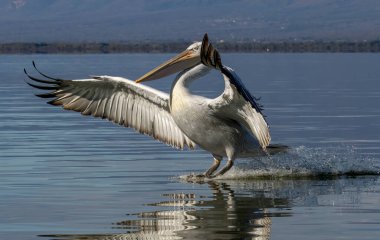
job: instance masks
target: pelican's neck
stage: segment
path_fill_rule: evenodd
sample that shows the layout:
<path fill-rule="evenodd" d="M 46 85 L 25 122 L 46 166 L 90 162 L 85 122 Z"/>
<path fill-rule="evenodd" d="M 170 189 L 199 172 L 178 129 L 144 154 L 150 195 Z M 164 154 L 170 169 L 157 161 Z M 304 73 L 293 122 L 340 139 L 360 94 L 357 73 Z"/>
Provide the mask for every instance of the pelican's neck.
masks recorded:
<path fill-rule="evenodd" d="M 171 93 L 172 96 L 176 94 L 191 94 L 189 89 L 190 85 L 193 81 L 197 80 L 208 73 L 208 72 L 212 69 L 202 64 L 199 64 L 191 68 L 185 70 L 178 74 L 178 75 L 172 86 Z"/>
<path fill-rule="evenodd" d="M 181 106 L 180 108 L 182 108 L 186 102 L 190 102 L 187 100 L 194 100 L 194 96 L 190 91 L 189 87 L 192 82 L 198 79 L 199 79 L 210 71 L 210 68 L 202 64 L 199 64 L 191 68 L 185 70 L 178 74 L 176 80 L 173 82 L 170 94 L 170 108 L 172 111 L 173 103 L 176 103 L 176 107 Z"/>

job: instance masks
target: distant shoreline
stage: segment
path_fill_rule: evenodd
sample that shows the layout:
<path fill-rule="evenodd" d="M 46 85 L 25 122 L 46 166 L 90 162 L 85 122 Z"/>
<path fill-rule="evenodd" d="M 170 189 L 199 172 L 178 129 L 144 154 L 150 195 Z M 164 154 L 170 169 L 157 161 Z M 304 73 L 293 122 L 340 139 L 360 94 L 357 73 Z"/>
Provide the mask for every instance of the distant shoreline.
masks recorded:
<path fill-rule="evenodd" d="M 127 43 L 114 42 L 108 43 L 90 43 L 85 43 L 0 43 L 0 54 L 70 54 L 121 53 L 167 53 L 183 51 L 191 42 L 149 42 Z M 235 52 L 258 53 L 268 52 L 291 53 L 305 53 L 309 52 L 322 53 L 336 53 L 340 52 L 344 53 L 365 52 L 369 52 L 376 53 L 380 52 L 380 39 L 373 41 L 362 41 L 358 42 L 338 41 L 320 41 L 286 42 L 218 42 L 214 44 L 216 48 L 224 52 Z"/>

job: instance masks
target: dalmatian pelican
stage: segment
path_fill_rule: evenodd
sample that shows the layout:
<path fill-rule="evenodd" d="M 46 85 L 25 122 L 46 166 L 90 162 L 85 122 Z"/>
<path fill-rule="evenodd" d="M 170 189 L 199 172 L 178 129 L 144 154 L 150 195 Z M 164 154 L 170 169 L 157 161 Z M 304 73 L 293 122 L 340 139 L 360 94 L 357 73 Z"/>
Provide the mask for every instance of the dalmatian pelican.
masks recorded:
<path fill-rule="evenodd" d="M 79 112 L 84 115 L 89 115 L 109 120 L 123 126 L 132 128 L 143 134 L 148 135 L 175 148 L 184 148 L 193 149 L 197 146 L 211 153 L 214 161 L 210 168 L 203 174 L 196 176 L 210 178 L 222 175 L 232 167 L 236 158 L 266 155 L 284 151 L 285 146 L 277 145 L 270 145 L 271 138 L 268 125 L 262 113 L 262 109 L 257 99 L 252 96 L 232 69 L 222 64 L 220 54 L 209 42 L 207 33 L 201 42 L 193 43 L 183 52 L 155 68 L 134 81 L 122 77 L 104 76 L 93 76 L 89 79 L 65 80 L 48 76 L 37 69 L 33 61 L 34 68 L 44 78 L 37 78 L 24 71 L 31 81 L 27 82 L 30 86 L 50 92 L 35 95 L 42 98 L 52 98 L 47 103 L 57 106 L 61 106 L 65 109 Z M 191 92 L 189 88 L 192 82 L 199 80 L 210 71 L 220 71 L 224 79 L 225 89 L 218 97 L 212 99 L 197 95 Z M 159 79 L 178 72 L 169 94 L 163 92 L 142 84 L 141 82 Z M 228 159 L 225 166 L 216 172 L 224 156 Z"/>

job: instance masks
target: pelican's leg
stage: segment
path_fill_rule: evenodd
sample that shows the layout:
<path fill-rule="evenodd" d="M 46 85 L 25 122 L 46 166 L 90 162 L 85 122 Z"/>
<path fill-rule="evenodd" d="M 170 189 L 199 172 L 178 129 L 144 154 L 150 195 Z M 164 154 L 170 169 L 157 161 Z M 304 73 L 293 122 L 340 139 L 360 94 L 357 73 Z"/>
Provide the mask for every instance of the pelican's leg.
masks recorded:
<path fill-rule="evenodd" d="M 229 170 L 230 170 L 234 163 L 234 161 L 236 157 L 236 148 L 231 147 L 226 149 L 226 153 L 228 160 L 225 166 L 215 174 L 215 177 L 223 175 L 225 173 Z"/>
<path fill-rule="evenodd" d="M 204 175 L 208 178 L 212 178 L 213 177 L 212 174 L 216 171 L 219 166 L 222 159 L 222 157 L 221 156 L 213 155 L 214 159 L 214 161 L 211 167 L 206 171 Z"/>
<path fill-rule="evenodd" d="M 230 170 L 234 163 L 234 159 L 229 159 L 226 164 L 220 171 L 215 174 L 215 177 L 218 176 L 222 175 L 228 171 L 229 170 Z"/>
<path fill-rule="evenodd" d="M 205 177 L 206 178 L 214 178 L 215 176 L 216 175 L 212 175 L 217 169 L 219 167 L 221 160 L 222 162 L 223 157 L 218 155 L 213 154 L 214 160 L 213 164 L 212 165 L 205 173 L 197 175 L 190 175 L 186 178 L 190 181 L 203 181 Z"/>

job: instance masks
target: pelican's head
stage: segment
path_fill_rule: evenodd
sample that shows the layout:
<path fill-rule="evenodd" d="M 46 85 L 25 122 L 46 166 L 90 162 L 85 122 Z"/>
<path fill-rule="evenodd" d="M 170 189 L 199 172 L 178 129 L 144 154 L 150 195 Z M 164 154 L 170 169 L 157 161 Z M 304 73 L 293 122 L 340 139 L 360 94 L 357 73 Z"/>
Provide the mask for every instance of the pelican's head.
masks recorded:
<path fill-rule="evenodd" d="M 207 34 L 205 34 L 202 42 L 196 42 L 190 45 L 186 50 L 155 68 L 136 80 L 137 83 L 145 81 L 154 80 L 162 78 L 167 76 L 181 71 L 195 66 L 202 63 L 207 66 L 216 68 L 220 70 L 221 64 L 220 55 L 214 47 L 209 43 Z"/>

